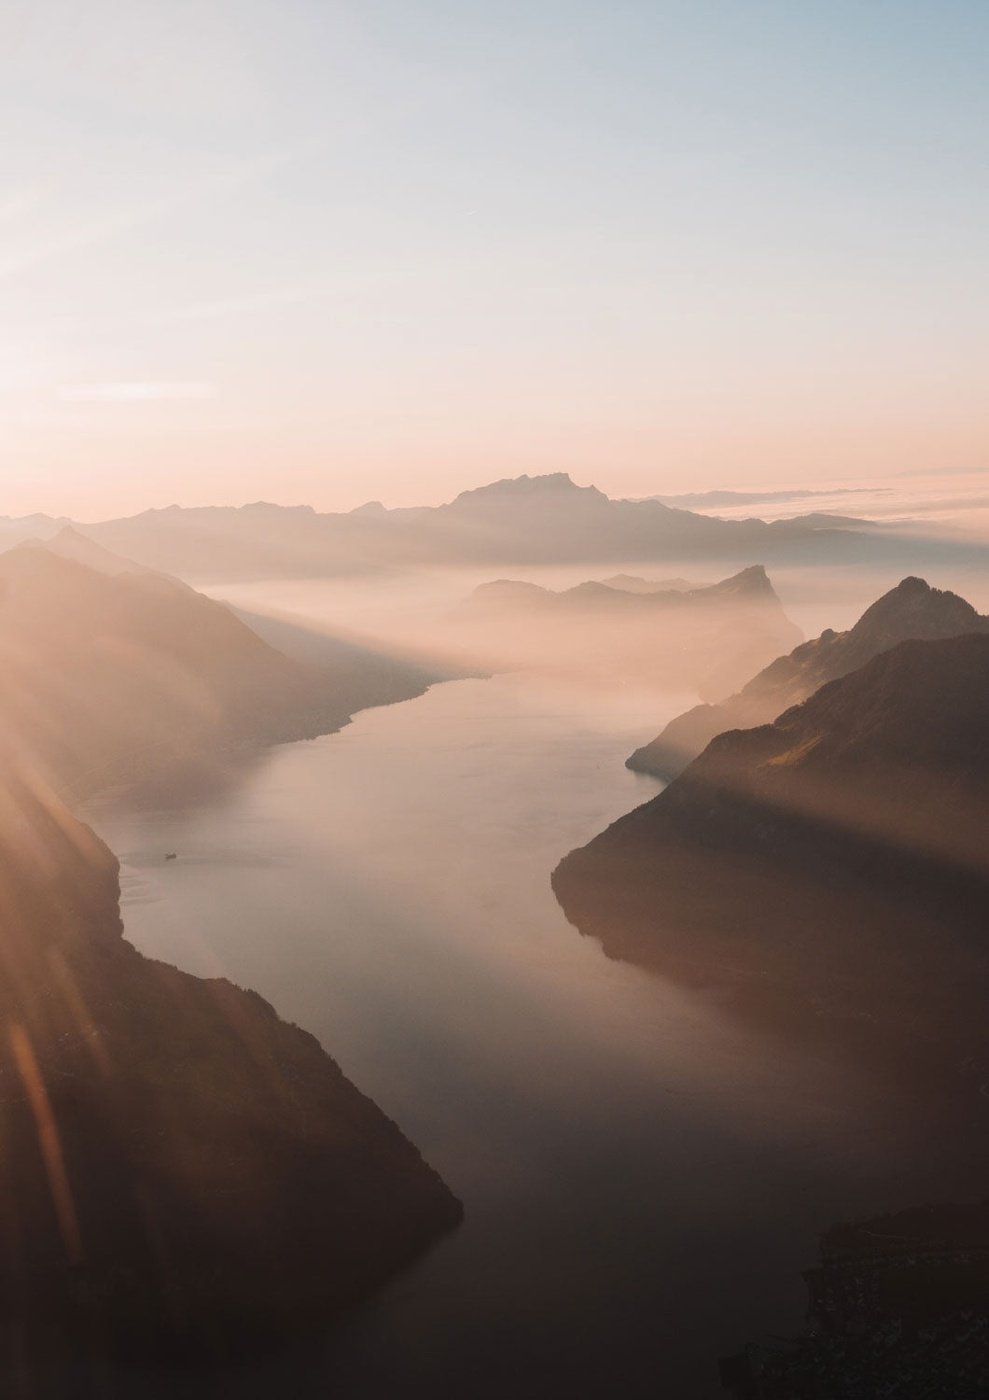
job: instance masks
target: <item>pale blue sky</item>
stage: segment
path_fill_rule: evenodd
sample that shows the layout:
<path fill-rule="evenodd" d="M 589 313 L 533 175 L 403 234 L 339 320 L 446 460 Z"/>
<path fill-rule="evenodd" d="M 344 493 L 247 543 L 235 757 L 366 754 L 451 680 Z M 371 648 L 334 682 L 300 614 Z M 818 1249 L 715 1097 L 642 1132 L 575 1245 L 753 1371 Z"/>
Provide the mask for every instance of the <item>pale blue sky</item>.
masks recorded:
<path fill-rule="evenodd" d="M 372 496 L 396 503 L 438 500 L 493 476 L 563 468 L 616 494 L 978 465 L 986 461 L 989 4 L 887 0 L 655 0 L 477 3 L 466 0 L 321 0 L 9 0 L 0 13 L 0 473 L 0 513 L 41 508 L 94 516 L 159 504 L 265 498 L 346 507 Z"/>

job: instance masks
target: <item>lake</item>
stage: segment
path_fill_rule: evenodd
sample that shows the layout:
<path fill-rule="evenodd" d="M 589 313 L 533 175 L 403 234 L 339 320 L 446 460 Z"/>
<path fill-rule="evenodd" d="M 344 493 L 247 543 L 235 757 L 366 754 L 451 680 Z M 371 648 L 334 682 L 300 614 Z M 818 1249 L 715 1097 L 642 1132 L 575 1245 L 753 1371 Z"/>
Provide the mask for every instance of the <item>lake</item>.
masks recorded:
<path fill-rule="evenodd" d="M 265 995 L 283 1016 L 311 1030 L 360 1088 L 396 1120 L 465 1203 L 464 1226 L 323 1341 L 236 1376 L 167 1378 L 155 1393 L 294 1396 L 645 1397 L 715 1400 L 718 1357 L 753 1339 L 799 1331 L 805 1302 L 800 1270 L 815 1262 L 817 1235 L 832 1222 L 952 1194 L 977 1194 L 977 1173 L 961 1141 L 939 1128 L 917 1097 L 822 1046 L 790 1043 L 739 1019 L 719 1000 L 613 962 L 565 921 L 550 890 L 549 873 L 564 854 L 660 788 L 624 769 L 624 757 L 684 706 L 685 697 L 588 690 L 528 674 L 449 682 L 410 702 L 362 713 L 338 735 L 269 750 L 210 798 L 149 808 L 102 801 L 86 814 L 121 860 L 126 934 L 143 952 L 204 975 L 222 974 Z M 133 1394 L 152 1393 L 146 1376 Z"/>

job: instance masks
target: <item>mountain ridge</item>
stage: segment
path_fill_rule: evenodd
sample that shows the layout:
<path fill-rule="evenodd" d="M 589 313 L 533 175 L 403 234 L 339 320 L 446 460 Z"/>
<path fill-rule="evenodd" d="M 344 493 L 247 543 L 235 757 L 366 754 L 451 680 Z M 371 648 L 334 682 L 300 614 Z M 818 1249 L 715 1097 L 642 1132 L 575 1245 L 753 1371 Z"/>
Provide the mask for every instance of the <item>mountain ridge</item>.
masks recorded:
<path fill-rule="evenodd" d="M 501 579 L 478 586 L 449 619 L 459 647 L 495 670 L 521 666 L 551 667 L 618 685 L 627 681 L 692 689 L 701 694 L 717 693 L 740 680 L 786 645 L 803 636 L 788 617 L 763 565 L 752 565 L 714 584 L 683 588 L 622 588 L 606 581 L 588 580 L 558 592 L 526 580 Z"/>
<path fill-rule="evenodd" d="M 950 591 L 933 588 L 924 580 L 910 575 L 868 607 L 851 629 L 839 634 L 830 629 L 769 664 L 737 692 L 719 703 L 696 706 L 671 721 L 655 739 L 635 751 L 625 762 L 630 769 L 666 779 L 674 778 L 716 735 L 726 730 L 752 728 L 772 721 L 788 707 L 803 701 L 825 682 L 841 677 L 903 640 L 945 638 L 975 631 L 989 631 L 989 617 L 982 617 L 968 602 Z"/>
<path fill-rule="evenodd" d="M 457 565 L 628 562 L 699 557 L 743 561 L 745 555 L 778 559 L 809 550 L 835 560 L 864 557 L 861 532 L 837 528 L 827 519 L 777 521 L 725 520 L 664 504 L 659 499 L 612 499 L 593 485 L 580 486 L 565 472 L 503 479 L 465 491 L 439 506 L 387 508 L 373 500 L 350 512 L 318 512 L 307 506 L 283 507 L 261 502 L 237 507 L 167 507 L 113 520 L 78 525 L 82 533 L 104 546 L 156 569 L 182 576 L 227 578 L 297 575 L 328 576 L 434 563 Z"/>
<path fill-rule="evenodd" d="M 767 726 L 721 733 L 663 792 L 566 857 L 554 873 L 553 886 L 570 921 L 602 941 L 606 952 L 673 975 L 734 987 L 740 995 L 800 1008 L 805 1019 L 823 1016 L 911 1039 L 985 1052 L 984 1003 L 989 987 L 989 860 L 984 841 L 989 804 L 989 634 L 969 634 L 941 641 L 905 641 L 824 687 Z"/>

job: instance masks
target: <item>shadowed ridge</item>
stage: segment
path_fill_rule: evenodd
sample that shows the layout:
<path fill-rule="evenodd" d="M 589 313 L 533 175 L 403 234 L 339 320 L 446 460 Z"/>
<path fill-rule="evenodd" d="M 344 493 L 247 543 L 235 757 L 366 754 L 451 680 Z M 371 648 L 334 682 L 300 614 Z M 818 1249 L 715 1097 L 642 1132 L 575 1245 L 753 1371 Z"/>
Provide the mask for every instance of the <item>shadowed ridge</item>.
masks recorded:
<path fill-rule="evenodd" d="M 809 697 L 820 685 L 849 673 L 883 651 L 909 639 L 934 640 L 989 630 L 989 619 L 980 615 L 966 600 L 951 592 L 934 588 L 920 578 L 907 577 L 870 606 L 852 628 L 842 634 L 829 630 L 771 663 L 736 694 L 721 703 L 697 706 L 672 720 L 655 740 L 635 751 L 625 763 L 629 768 L 667 779 L 674 777 L 719 733 L 732 729 L 748 728 L 770 722 L 786 708 Z"/>
<path fill-rule="evenodd" d="M 804 1016 L 824 1013 L 910 1041 L 929 1040 L 979 1053 L 988 1050 L 984 1011 L 989 988 L 989 849 L 989 635 L 970 634 L 953 639 L 901 643 L 787 711 L 772 725 L 721 734 L 662 794 L 622 819 L 559 864 L 552 881 L 569 920 L 601 940 L 607 952 L 668 973 L 731 986 Z"/>

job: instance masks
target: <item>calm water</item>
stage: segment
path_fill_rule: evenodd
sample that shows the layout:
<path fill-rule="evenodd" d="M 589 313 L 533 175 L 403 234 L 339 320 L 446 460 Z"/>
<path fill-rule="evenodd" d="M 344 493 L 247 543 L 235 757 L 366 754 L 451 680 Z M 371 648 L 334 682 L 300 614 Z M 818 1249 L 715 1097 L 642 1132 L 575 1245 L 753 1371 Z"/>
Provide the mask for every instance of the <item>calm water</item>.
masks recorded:
<path fill-rule="evenodd" d="M 625 771 L 622 759 L 664 719 L 655 699 L 572 693 L 529 676 L 451 682 L 410 703 L 364 713 L 339 735 L 271 750 L 232 786 L 205 804 L 162 810 L 97 809 L 89 816 L 122 860 L 126 932 L 140 949 L 198 973 L 221 973 L 264 994 L 284 1016 L 314 1032 L 353 1080 L 395 1118 L 466 1204 L 465 1226 L 317 1348 L 285 1357 L 254 1374 L 162 1382 L 165 1393 L 369 1397 L 668 1396 L 688 1400 L 719 1396 L 716 1359 L 749 1339 L 798 1329 L 805 1299 L 798 1271 L 813 1261 L 818 1231 L 844 1217 L 976 1189 L 957 1144 L 928 1125 L 909 1092 L 854 1071 L 835 1053 L 786 1043 L 738 1022 L 717 1002 L 608 960 L 562 918 L 548 881 L 558 858 L 659 788 Z"/>

